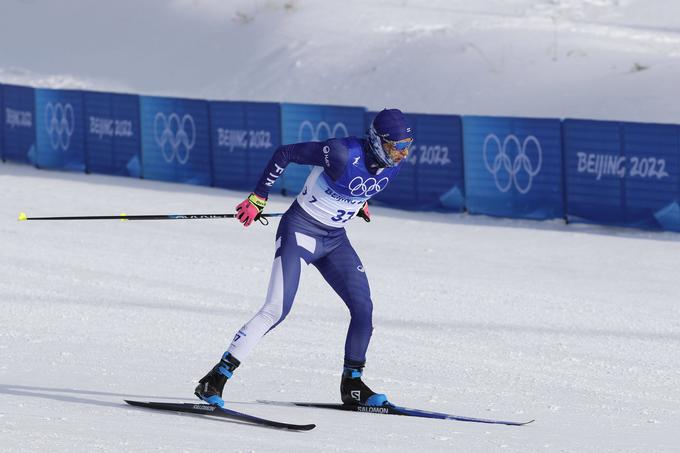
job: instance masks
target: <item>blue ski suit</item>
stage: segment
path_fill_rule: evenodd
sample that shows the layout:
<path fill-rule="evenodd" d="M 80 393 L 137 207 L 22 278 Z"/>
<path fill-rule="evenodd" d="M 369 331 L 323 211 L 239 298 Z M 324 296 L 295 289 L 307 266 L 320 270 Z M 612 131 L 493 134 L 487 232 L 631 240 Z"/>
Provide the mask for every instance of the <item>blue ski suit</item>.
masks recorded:
<path fill-rule="evenodd" d="M 372 332 L 372 301 L 366 273 L 361 261 L 347 237 L 344 225 L 356 215 L 366 201 L 387 187 L 390 180 L 398 174 L 400 166 L 379 169 L 373 160 L 365 140 L 351 137 L 320 142 L 307 142 L 279 147 L 270 160 L 253 193 L 266 199 L 269 191 L 290 162 L 313 166 L 301 192 L 281 219 L 276 235 L 275 254 L 266 300 L 261 309 L 235 335 L 228 352 L 240 361 L 244 360 L 263 336 L 285 319 L 291 308 L 298 288 L 301 270 L 306 265 L 313 264 L 348 307 L 351 317 L 345 344 L 345 364 L 351 366 L 363 365 Z"/>

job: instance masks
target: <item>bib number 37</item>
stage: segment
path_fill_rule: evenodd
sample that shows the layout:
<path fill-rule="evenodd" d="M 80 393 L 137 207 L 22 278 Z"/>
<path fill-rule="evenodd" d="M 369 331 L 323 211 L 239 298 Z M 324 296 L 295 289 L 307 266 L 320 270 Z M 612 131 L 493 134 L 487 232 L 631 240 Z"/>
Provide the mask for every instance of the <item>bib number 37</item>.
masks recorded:
<path fill-rule="evenodd" d="M 340 222 L 344 223 L 348 221 L 354 216 L 355 212 L 356 211 L 354 211 L 337 210 L 337 215 L 331 218 L 332 221 L 336 222 Z"/>

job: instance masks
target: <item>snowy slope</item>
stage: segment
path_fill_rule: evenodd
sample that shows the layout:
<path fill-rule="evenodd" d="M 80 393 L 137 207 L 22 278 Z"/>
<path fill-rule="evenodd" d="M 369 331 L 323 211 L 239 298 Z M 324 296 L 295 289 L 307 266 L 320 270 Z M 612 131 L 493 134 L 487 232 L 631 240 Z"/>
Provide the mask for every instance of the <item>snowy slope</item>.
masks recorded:
<path fill-rule="evenodd" d="M 596 118 L 680 123 L 680 107 L 673 101 L 680 64 L 680 3 L 672 0 L 407 0 L 316 0 L 120 0 L 113 2 L 82 0 L 4 0 L 0 9 L 0 81 L 44 86 L 83 88 L 218 99 L 326 103 L 369 107 L 400 106 L 412 112 Z"/>
<path fill-rule="evenodd" d="M 678 305 L 677 274 L 680 239 L 677 234 L 490 219 L 471 216 L 409 213 L 376 207 L 372 224 L 353 222 L 348 231 L 367 268 L 375 302 L 375 329 L 366 374 L 368 383 L 402 404 L 467 415 L 516 419 L 537 418 L 536 423 L 520 428 L 257 405 L 255 399 L 336 401 L 348 312 L 312 267 L 306 270 L 292 315 L 265 339 L 228 385 L 226 398 L 233 408 L 283 420 L 319 424 L 313 432 L 291 433 L 173 414 L 153 413 L 124 406 L 123 398 L 191 401 L 196 380 L 217 360 L 235 331 L 264 301 L 276 225 L 244 229 L 233 221 L 78 222 L 16 222 L 19 210 L 34 215 L 229 211 L 241 198 L 241 193 L 139 180 L 41 171 L 23 166 L 0 164 L 0 326 L 0 436 L 3 452 L 147 451 L 344 451 L 607 452 L 676 453 L 680 420 L 680 309 Z M 274 197 L 268 208 L 272 212 L 285 209 L 291 199 Z"/>

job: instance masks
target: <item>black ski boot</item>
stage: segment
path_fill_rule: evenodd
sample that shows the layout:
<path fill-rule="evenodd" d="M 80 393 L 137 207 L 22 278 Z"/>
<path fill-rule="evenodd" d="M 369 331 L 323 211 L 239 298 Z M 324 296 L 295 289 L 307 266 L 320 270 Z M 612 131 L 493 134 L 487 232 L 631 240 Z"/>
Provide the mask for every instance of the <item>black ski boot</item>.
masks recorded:
<path fill-rule="evenodd" d="M 199 380 L 199 384 L 195 389 L 195 395 L 199 398 L 207 403 L 223 407 L 224 403 L 222 396 L 223 389 L 228 379 L 232 377 L 234 371 L 241 363 L 228 352 L 225 352 L 220 361 L 209 373 Z"/>
<path fill-rule="evenodd" d="M 363 367 L 348 367 L 346 366 L 343 371 L 340 388 L 342 403 L 349 405 L 382 406 L 389 404 L 386 395 L 376 393 L 369 388 L 361 379 Z"/>

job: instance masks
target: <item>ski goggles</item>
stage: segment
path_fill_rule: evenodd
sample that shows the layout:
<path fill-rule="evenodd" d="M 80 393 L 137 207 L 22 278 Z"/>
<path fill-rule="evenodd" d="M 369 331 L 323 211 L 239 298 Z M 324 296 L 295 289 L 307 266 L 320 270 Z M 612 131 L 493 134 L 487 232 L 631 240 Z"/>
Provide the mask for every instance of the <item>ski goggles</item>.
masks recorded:
<path fill-rule="evenodd" d="M 413 142 L 413 138 L 407 138 L 402 140 L 394 141 L 382 139 L 382 147 L 385 153 L 390 159 L 396 163 L 400 162 L 402 160 L 408 156 L 410 148 Z"/>

